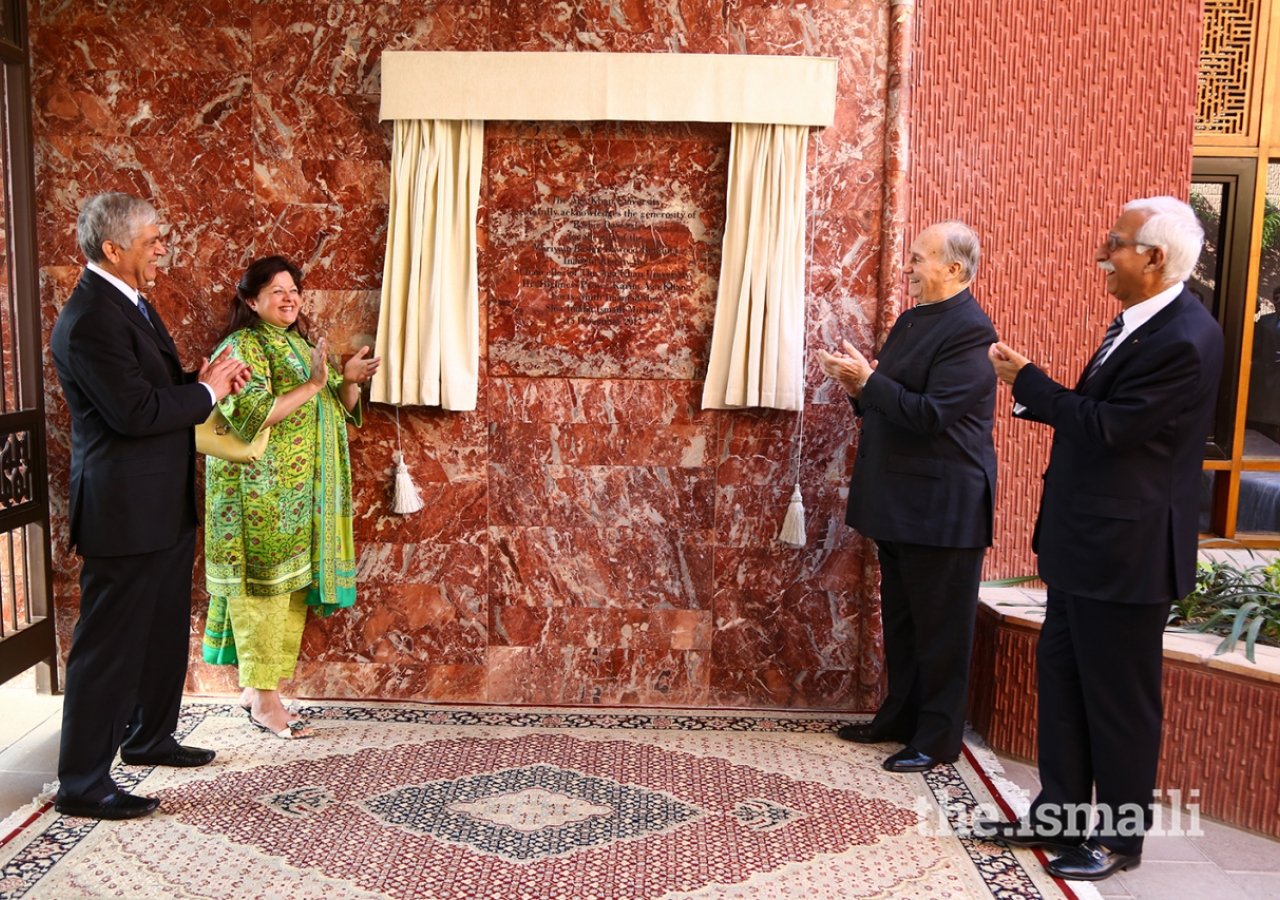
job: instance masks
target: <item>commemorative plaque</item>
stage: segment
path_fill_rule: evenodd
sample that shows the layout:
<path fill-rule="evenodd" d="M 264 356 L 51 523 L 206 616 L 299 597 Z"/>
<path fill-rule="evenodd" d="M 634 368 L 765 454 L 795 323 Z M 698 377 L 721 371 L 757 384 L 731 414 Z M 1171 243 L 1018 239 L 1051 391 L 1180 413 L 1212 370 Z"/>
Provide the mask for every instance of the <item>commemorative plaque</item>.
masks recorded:
<path fill-rule="evenodd" d="M 482 258 L 482 278 L 489 300 L 489 362 L 492 375 L 670 379 L 691 379 L 704 375 L 715 299 L 724 213 L 728 135 L 722 126 L 686 126 L 679 139 L 603 139 L 539 133 L 537 139 L 496 137 L 490 144 L 487 247 Z"/>

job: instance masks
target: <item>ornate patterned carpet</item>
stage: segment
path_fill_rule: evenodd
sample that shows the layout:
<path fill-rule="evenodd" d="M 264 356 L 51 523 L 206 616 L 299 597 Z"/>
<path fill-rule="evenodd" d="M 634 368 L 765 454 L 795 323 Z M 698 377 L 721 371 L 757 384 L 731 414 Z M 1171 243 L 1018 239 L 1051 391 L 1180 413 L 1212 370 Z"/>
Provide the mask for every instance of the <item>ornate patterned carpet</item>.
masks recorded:
<path fill-rule="evenodd" d="M 878 767 L 885 750 L 842 743 L 832 733 L 844 720 L 824 714 L 738 714 L 314 704 L 307 708 L 320 736 L 288 744 L 253 731 L 234 704 L 190 703 L 179 727 L 184 742 L 219 749 L 214 764 L 194 770 L 118 766 L 117 782 L 164 801 L 157 815 L 129 822 L 105 823 L 57 816 L 47 802 L 36 805 L 0 843 L 0 898 L 112 898 L 396 900 L 744 898 L 771 900 L 835 898 L 1065 898 L 1074 894 L 1047 876 L 1032 851 L 1013 851 L 966 835 L 978 809 L 994 814 L 1003 803 L 972 754 L 923 776 L 888 775 Z"/>

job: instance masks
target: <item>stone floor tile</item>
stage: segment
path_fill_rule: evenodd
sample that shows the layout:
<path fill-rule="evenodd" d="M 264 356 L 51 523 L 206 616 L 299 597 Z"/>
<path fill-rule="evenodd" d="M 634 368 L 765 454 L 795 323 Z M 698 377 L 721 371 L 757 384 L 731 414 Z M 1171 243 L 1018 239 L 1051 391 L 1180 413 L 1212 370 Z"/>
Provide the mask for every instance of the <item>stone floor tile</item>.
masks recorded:
<path fill-rule="evenodd" d="M 999 760 L 1005 771 L 1006 778 L 1021 788 L 1027 791 L 1029 797 L 1034 798 L 1040 789 L 1040 784 L 1037 771 L 1035 767 L 1013 758 L 999 755 Z"/>
<path fill-rule="evenodd" d="M 1280 841 L 1271 839 L 1217 822 L 1201 818 L 1201 826 L 1204 836 L 1190 838 L 1205 855 L 1225 871 L 1260 872 L 1280 872 Z"/>
<path fill-rule="evenodd" d="M 0 748 L 6 747 L 14 743 L 51 716 L 61 712 L 62 697 L 35 694 L 33 690 L 18 690 L 7 688 L 0 688 L 0 709 L 3 713 L 0 717 Z"/>
<path fill-rule="evenodd" d="M 1136 900 L 1246 900 L 1241 888 L 1214 864 L 1207 862 L 1189 862 L 1150 860 L 1144 859 L 1140 867 L 1123 874 L 1123 882 Z"/>
<path fill-rule="evenodd" d="M 16 810 L 24 806 L 41 793 L 45 786 L 54 779 L 44 773 L 17 772 L 0 770 L 0 820 L 4 819 Z M 0 833 L 0 838 L 4 837 L 4 833 Z"/>
<path fill-rule="evenodd" d="M 1201 849 L 1188 838 L 1179 836 L 1149 836 L 1143 841 L 1143 862 L 1154 861 L 1211 862 Z"/>
<path fill-rule="evenodd" d="M 1234 872 L 1228 874 L 1236 884 L 1240 886 L 1248 900 L 1280 900 L 1280 879 L 1273 873 L 1252 873 Z"/>
<path fill-rule="evenodd" d="M 61 715 L 52 715 L 0 752 L 0 771 L 39 773 L 49 776 L 50 780 L 56 775 L 61 727 Z"/>
<path fill-rule="evenodd" d="M 1131 900 L 1134 896 L 1125 879 L 1124 873 L 1119 873 L 1102 882 L 1095 883 L 1094 886 L 1100 895 L 1108 900 Z"/>

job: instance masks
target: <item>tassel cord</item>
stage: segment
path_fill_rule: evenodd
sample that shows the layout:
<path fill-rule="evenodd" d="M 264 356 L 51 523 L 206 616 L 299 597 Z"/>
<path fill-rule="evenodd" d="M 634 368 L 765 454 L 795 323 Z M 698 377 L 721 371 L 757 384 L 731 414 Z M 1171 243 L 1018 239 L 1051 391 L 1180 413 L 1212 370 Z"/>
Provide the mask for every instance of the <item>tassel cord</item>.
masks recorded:
<path fill-rule="evenodd" d="M 803 456 L 805 397 L 805 373 L 809 364 L 807 353 L 807 316 L 804 316 L 806 324 L 802 329 L 802 392 L 798 422 L 798 432 L 792 468 L 793 476 L 793 487 L 783 525 L 777 539 L 785 545 L 795 548 L 802 548 L 806 542 L 805 512 L 800 481 L 800 469 Z M 812 297 L 812 275 L 816 209 L 809 209 L 808 253 L 804 302 L 806 310 Z M 815 158 L 814 183 L 816 188 L 820 169 L 821 139 L 823 129 L 819 129 L 818 136 L 815 142 Z"/>

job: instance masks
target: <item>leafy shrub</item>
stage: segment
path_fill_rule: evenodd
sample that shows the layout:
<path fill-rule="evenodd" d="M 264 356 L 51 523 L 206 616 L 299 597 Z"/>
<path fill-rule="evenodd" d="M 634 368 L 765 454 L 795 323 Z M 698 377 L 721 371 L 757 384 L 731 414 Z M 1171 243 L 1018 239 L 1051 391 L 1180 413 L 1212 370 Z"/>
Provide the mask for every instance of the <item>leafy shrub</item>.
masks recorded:
<path fill-rule="evenodd" d="M 1169 625 L 1177 630 L 1211 633 L 1225 636 L 1214 653 L 1223 654 L 1233 650 L 1239 640 L 1244 639 L 1247 659 L 1256 663 L 1254 651 L 1257 643 L 1280 647 L 1280 561 L 1242 565 L 1228 559 L 1198 562 L 1196 587 L 1187 597 L 1174 604 L 1170 614 Z"/>

